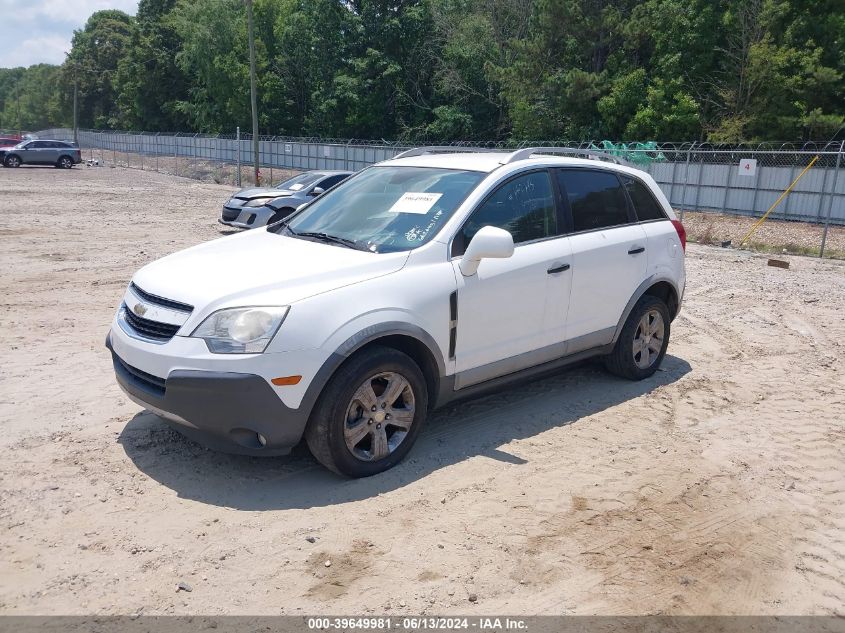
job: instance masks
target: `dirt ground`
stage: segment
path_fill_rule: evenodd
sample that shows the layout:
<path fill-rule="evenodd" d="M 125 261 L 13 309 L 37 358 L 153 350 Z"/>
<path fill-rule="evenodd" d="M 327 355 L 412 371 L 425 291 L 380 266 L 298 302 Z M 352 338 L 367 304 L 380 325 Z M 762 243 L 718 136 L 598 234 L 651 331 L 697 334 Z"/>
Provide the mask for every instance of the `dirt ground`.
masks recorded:
<path fill-rule="evenodd" d="M 256 459 L 216 454 L 187 441 L 127 399 L 116 385 L 103 339 L 131 274 L 147 261 L 223 233 L 215 218 L 231 188 L 135 170 L 102 168 L 52 168 L 0 169 L 0 350 L 0 614 L 655 614 L 845 614 L 845 264 L 791 256 L 789 270 L 767 267 L 765 255 L 694 245 L 688 249 L 688 290 L 663 367 L 654 378 L 637 384 L 615 379 L 592 363 L 441 411 L 431 419 L 408 460 L 386 474 L 353 482 L 329 474 L 301 449 L 288 458 Z M 193 591 L 176 591 L 182 581 Z"/>
<path fill-rule="evenodd" d="M 745 246 L 750 250 L 780 254 L 819 255 L 825 225 L 793 221 L 768 219 L 752 234 Z M 759 218 L 706 212 L 686 211 L 683 220 L 689 240 L 704 244 L 718 245 L 729 240 L 734 247 L 739 245 Z M 825 242 L 825 254 L 827 258 L 845 259 L 845 226 L 830 225 Z"/>

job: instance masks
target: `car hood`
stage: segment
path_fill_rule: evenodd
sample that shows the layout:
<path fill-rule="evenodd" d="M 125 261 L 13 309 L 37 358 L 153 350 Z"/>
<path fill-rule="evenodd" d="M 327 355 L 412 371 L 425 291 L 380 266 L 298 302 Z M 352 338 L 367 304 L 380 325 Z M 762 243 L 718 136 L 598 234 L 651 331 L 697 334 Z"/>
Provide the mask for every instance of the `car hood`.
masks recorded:
<path fill-rule="evenodd" d="M 224 307 L 247 305 L 285 305 L 344 286 L 396 272 L 404 266 L 408 252 L 377 254 L 324 243 L 278 235 L 261 229 L 226 237 L 192 247 L 157 260 L 140 269 L 133 278 L 134 283 L 148 293 L 191 305 L 204 313 Z"/>
<path fill-rule="evenodd" d="M 285 189 L 267 188 L 252 188 L 242 190 L 234 194 L 233 197 L 247 200 L 256 198 L 279 197 L 294 195 L 294 191 Z"/>

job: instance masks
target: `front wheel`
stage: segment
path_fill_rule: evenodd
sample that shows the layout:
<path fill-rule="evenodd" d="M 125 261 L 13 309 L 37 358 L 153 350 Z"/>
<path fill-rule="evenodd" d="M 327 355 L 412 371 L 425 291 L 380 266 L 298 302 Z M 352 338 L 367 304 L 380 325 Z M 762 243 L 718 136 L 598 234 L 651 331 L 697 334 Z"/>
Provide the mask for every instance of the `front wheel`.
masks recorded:
<path fill-rule="evenodd" d="M 6 167 L 15 168 L 20 166 L 21 162 L 20 158 L 16 155 L 13 155 L 6 157 L 4 163 Z"/>
<path fill-rule="evenodd" d="M 308 445 L 314 457 L 333 472 L 351 477 L 367 477 L 391 468 L 407 454 L 419 433 L 427 415 L 428 395 L 425 379 L 417 364 L 405 354 L 395 349 L 380 346 L 366 349 L 350 359 L 339 369 L 326 386 L 315 408 L 305 434 Z"/>
<path fill-rule="evenodd" d="M 605 364 L 608 370 L 615 375 L 633 380 L 642 380 L 654 374 L 659 367 L 667 350 L 670 332 L 670 319 L 668 307 L 661 299 L 650 295 L 643 295 L 635 305 L 628 317 L 612 352 L 605 359 Z"/>

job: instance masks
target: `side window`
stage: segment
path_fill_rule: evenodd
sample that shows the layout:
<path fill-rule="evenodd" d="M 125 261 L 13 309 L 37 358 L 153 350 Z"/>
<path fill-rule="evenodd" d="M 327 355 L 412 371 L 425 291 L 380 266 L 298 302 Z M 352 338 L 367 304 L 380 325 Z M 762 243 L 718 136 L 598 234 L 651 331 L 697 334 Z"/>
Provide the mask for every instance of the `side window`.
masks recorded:
<path fill-rule="evenodd" d="M 663 209 L 649 189 L 640 181 L 636 179 L 628 177 L 623 177 L 623 181 L 633 204 L 638 220 L 642 221 L 649 220 L 661 220 L 668 219 Z"/>
<path fill-rule="evenodd" d="M 456 245 L 456 254 L 463 253 L 470 240 L 482 227 L 492 226 L 504 229 L 511 233 L 516 244 L 555 235 L 557 234 L 556 210 L 549 173 L 545 171 L 537 171 L 514 178 L 501 186 L 478 208 L 472 213 L 459 234 L 460 246 Z"/>
<path fill-rule="evenodd" d="M 342 175 L 336 175 L 325 178 L 318 186 L 326 190 L 345 179 L 348 176 Z"/>
<path fill-rule="evenodd" d="M 581 169 L 564 169 L 557 172 L 558 181 L 569 203 L 573 222 L 573 232 L 592 230 L 621 225 L 629 223 L 628 208 L 625 194 L 616 175 L 610 172 Z"/>

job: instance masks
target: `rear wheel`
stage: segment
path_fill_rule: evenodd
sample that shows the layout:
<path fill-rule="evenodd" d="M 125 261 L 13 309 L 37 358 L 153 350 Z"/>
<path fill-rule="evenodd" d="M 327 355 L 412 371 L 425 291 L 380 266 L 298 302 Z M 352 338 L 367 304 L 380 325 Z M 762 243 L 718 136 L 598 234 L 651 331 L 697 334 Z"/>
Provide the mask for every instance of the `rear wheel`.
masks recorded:
<path fill-rule="evenodd" d="M 15 155 L 11 155 L 6 157 L 4 163 L 6 167 L 13 167 L 11 168 L 20 167 L 21 161 L 19 157 Z"/>
<path fill-rule="evenodd" d="M 56 167 L 64 169 L 69 169 L 73 167 L 73 160 L 68 156 L 61 156 L 57 162 Z"/>
<path fill-rule="evenodd" d="M 305 434 L 306 440 L 313 455 L 325 466 L 336 473 L 352 477 L 366 477 L 389 469 L 401 460 L 411 448 L 425 420 L 428 406 L 428 395 L 425 380 L 420 369 L 410 357 L 394 349 L 379 346 L 370 348 L 351 358 L 339 369 L 326 386 L 315 408 Z"/>
<path fill-rule="evenodd" d="M 605 358 L 605 364 L 610 373 L 633 380 L 641 380 L 654 374 L 659 367 L 665 355 L 670 335 L 670 319 L 668 307 L 660 298 L 645 294 L 635 305 L 627 319 L 614 348 L 610 355 Z"/>

